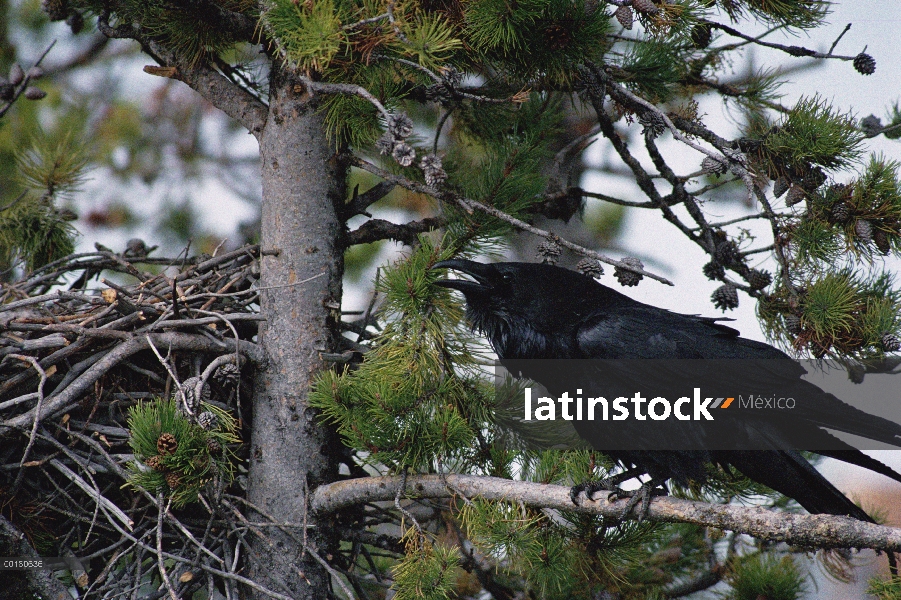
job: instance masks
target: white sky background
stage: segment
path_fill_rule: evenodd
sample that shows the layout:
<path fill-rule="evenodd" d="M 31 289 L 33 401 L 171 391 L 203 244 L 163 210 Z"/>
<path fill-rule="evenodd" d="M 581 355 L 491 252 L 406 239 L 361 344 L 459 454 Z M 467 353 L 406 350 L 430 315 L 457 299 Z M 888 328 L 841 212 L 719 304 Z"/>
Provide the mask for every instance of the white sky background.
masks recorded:
<path fill-rule="evenodd" d="M 876 73 L 867 77 L 856 72 L 849 61 L 819 61 L 820 66 L 791 76 L 791 82 L 782 87 L 782 104 L 791 107 L 800 96 L 819 93 L 843 111 L 852 110 L 859 119 L 873 113 L 884 120 L 889 105 L 901 96 L 901 0 L 841 0 L 834 8 L 829 25 L 795 37 L 778 34 L 767 37 L 767 41 L 800 45 L 825 52 L 849 21 L 853 24 L 834 52 L 852 57 L 866 48 L 877 61 Z M 635 288 L 618 287 L 608 266 L 602 281 L 641 301 L 683 313 L 711 315 L 722 314 L 710 302 L 710 294 L 720 285 L 705 278 L 698 267 L 709 260 L 704 253 L 661 217 L 659 211 L 631 209 L 619 243 L 625 251 L 646 259 L 649 270 L 662 274 L 676 283 L 673 288 L 648 279 Z M 208 228 L 221 235 L 230 236 L 239 221 L 251 218 L 256 208 L 237 198 L 211 177 L 195 189 L 179 190 L 173 200 L 192 197 Z M 896 504 L 901 506 L 901 484 L 834 461 L 823 461 L 822 469 L 843 491 L 884 488 Z M 628 199 L 644 200 L 633 180 L 587 172 L 582 182 L 584 188 Z M 723 103 L 711 96 L 700 103 L 705 122 L 722 137 L 735 138 L 737 130 Z M 670 140 L 660 143 L 662 151 L 678 174 L 697 172 L 702 157 L 691 149 Z M 745 337 L 765 340 L 754 312 L 754 303 L 741 292 L 739 309 L 726 313 Z M 159 82 L 139 72 L 146 59 L 114 64 L 115 76 L 123 78 L 137 97 Z M 866 579 L 851 587 L 818 577 L 810 598 L 862 598 Z M 758 47 L 744 50 L 757 66 L 783 67 L 809 60 L 790 57 L 783 52 Z M 121 234 L 121 240 L 112 237 L 109 229 L 84 229 L 78 250 L 89 249 L 98 240 L 118 250 L 123 247 L 126 238 L 142 235 L 139 230 Z M 727 220 L 759 210 L 749 209 L 741 202 L 709 203 L 704 206 L 712 222 Z M 103 208 L 109 201 L 101 181 L 96 181 L 78 203 L 82 215 L 90 207 Z M 140 214 L 149 216 L 157 212 L 160 195 L 148 188 L 135 190 L 135 197 L 145 198 L 143 206 L 132 206 Z M 868 149 L 901 161 L 901 141 L 869 140 Z M 606 153 L 613 164 L 619 164 L 609 145 L 600 140 L 585 153 L 588 164 L 599 165 Z M 757 245 L 769 245 L 772 236 L 767 221 L 744 222 L 740 225 L 759 235 Z M 368 292 L 348 286 L 345 310 L 368 303 Z M 878 457 L 901 470 L 901 452 L 881 452 Z M 240 146 L 252 155 L 256 150 L 255 141 L 249 135 Z M 886 267 L 898 271 L 899 261 L 886 261 Z M 762 261 L 759 266 L 775 272 L 773 265 Z M 147 233 L 153 230 L 153 223 L 147 222 Z M 386 259 L 392 253 L 387 249 L 383 254 Z M 896 514 L 897 523 L 901 523 L 901 514 Z M 148 242 L 156 237 L 149 233 Z"/>

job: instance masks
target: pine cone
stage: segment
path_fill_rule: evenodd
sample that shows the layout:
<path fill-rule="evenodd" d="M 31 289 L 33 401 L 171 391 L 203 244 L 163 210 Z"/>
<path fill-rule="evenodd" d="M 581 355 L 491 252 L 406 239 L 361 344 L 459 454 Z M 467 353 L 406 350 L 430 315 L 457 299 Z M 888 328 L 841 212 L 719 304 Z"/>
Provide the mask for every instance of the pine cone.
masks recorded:
<path fill-rule="evenodd" d="M 590 258 L 583 258 L 577 263 L 576 267 L 578 271 L 585 275 L 596 279 L 600 277 L 604 274 L 604 270 L 601 264 L 598 260 Z"/>
<path fill-rule="evenodd" d="M 752 269 L 749 273 L 746 279 L 752 290 L 760 290 L 765 288 L 772 283 L 772 277 L 770 273 L 762 270 Z"/>
<path fill-rule="evenodd" d="M 643 275 L 619 266 L 614 266 L 614 276 L 622 286 L 632 287 L 630 286 L 637 286 L 639 282 L 643 279 Z M 624 257 L 620 262 L 630 267 L 643 269 L 643 264 L 638 258 L 630 257 Z"/>
<path fill-rule="evenodd" d="M 25 74 L 22 68 L 18 63 L 14 63 L 10 68 L 9 77 L 9 83 L 15 86 L 21 84 L 25 77 Z"/>
<path fill-rule="evenodd" d="M 394 145 L 392 155 L 399 165 L 406 167 L 410 166 L 413 162 L 416 156 L 415 151 L 412 147 L 404 142 L 399 142 Z"/>
<path fill-rule="evenodd" d="M 887 333 L 882 336 L 881 342 L 884 352 L 895 352 L 901 349 L 901 340 L 898 339 L 898 337 L 891 333 Z"/>
<path fill-rule="evenodd" d="M 81 13 L 74 10 L 70 12 L 65 21 L 70 28 L 73 34 L 77 34 L 76 35 L 82 31 L 84 27 L 84 19 Z"/>
<path fill-rule="evenodd" d="M 790 187 L 791 183 L 789 179 L 784 176 L 780 176 L 775 182 L 773 187 L 773 191 L 774 197 L 778 198 L 782 196 Z"/>
<path fill-rule="evenodd" d="M 704 275 L 711 280 L 715 280 L 720 279 L 725 276 L 725 270 L 722 265 L 715 261 L 711 261 L 704 265 L 703 270 Z"/>
<path fill-rule="evenodd" d="M 851 382 L 855 384 L 859 384 L 863 383 L 865 376 L 865 369 L 859 365 L 855 364 L 848 367 L 848 378 Z"/>
<path fill-rule="evenodd" d="M 227 363 L 217 368 L 213 376 L 215 380 L 219 385 L 224 387 L 227 386 L 231 387 L 236 385 L 238 383 L 240 375 L 240 371 L 239 367 L 232 363 Z"/>
<path fill-rule="evenodd" d="M 863 219 L 856 221 L 855 228 L 855 233 L 861 243 L 868 244 L 873 241 L 873 227 L 869 221 Z"/>
<path fill-rule="evenodd" d="M 806 172 L 801 182 L 803 188 L 808 191 L 814 191 L 820 187 L 827 179 L 827 177 L 823 170 L 818 167 L 813 167 Z"/>
<path fill-rule="evenodd" d="M 619 6 L 614 14 L 616 18 L 623 27 L 628 30 L 632 30 L 634 15 L 631 7 L 627 6 Z"/>
<path fill-rule="evenodd" d="M 830 214 L 830 220 L 836 224 L 843 224 L 847 223 L 851 216 L 850 206 L 845 201 L 839 201 L 833 205 Z"/>
<path fill-rule="evenodd" d="M 190 377 L 184 381 L 176 394 L 178 401 L 189 408 L 192 413 L 199 408 L 201 402 L 209 402 L 211 395 L 211 391 L 209 387 L 204 385 L 201 392 L 201 397 L 199 400 L 195 394 L 196 385 L 200 382 L 200 378 L 196 377 Z"/>
<path fill-rule="evenodd" d="M 390 131 L 386 131 L 375 143 L 377 149 L 381 155 L 387 155 L 392 153 L 396 142 Z"/>
<path fill-rule="evenodd" d="M 872 75 L 875 71 L 876 65 L 876 61 L 871 55 L 864 53 L 860 53 L 854 58 L 853 63 L 854 68 L 860 73 L 864 75 Z"/>
<path fill-rule="evenodd" d="M 214 438 L 210 437 L 211 438 L 207 438 L 206 443 L 208 449 L 210 453 L 215 455 L 221 453 L 222 447 L 218 440 Z"/>
<path fill-rule="evenodd" d="M 537 252 L 538 257 L 541 258 L 543 263 L 552 265 L 556 264 L 561 253 L 561 247 L 554 240 L 549 240 L 538 245 Z"/>
<path fill-rule="evenodd" d="M 642 13 L 649 14 L 655 14 L 659 12 L 659 8 L 650 0 L 633 0 L 632 5 L 635 10 Z"/>
<path fill-rule="evenodd" d="M 124 253 L 127 256 L 146 256 L 148 252 L 148 249 L 145 242 L 139 238 L 132 238 L 127 241 Z"/>
<path fill-rule="evenodd" d="M 642 134 L 648 136 L 652 139 L 658 137 L 668 130 L 666 124 L 660 115 L 653 111 L 649 110 L 639 115 L 638 120 L 643 127 Z"/>
<path fill-rule="evenodd" d="M 888 235 L 883 229 L 876 228 L 873 234 L 873 240 L 880 252 L 884 255 L 888 255 L 891 251 L 891 246 Z"/>
<path fill-rule="evenodd" d="M 792 185 L 788 191 L 785 202 L 787 206 L 792 206 L 801 202 L 806 198 L 806 194 L 801 187 L 796 185 Z"/>
<path fill-rule="evenodd" d="M 178 443 L 175 437 L 171 433 L 165 432 L 159 436 L 157 443 L 157 450 L 160 455 L 166 455 L 174 453 L 178 447 Z"/>
<path fill-rule="evenodd" d="M 871 114 L 860 121 L 860 128 L 867 136 L 874 136 L 883 129 L 883 126 L 880 119 L 874 115 Z"/>
<path fill-rule="evenodd" d="M 42 9 L 48 17 L 50 21 L 60 21 L 66 19 L 69 13 L 69 9 L 66 0 L 43 0 L 41 4 Z"/>
<path fill-rule="evenodd" d="M 450 102 L 453 98 L 453 94 L 444 83 L 436 83 L 426 88 L 425 93 L 426 99 L 432 102 L 436 102 L 444 105 Z"/>
<path fill-rule="evenodd" d="M 730 265 L 739 260 L 738 250 L 732 241 L 724 241 L 717 244 L 714 254 L 714 259 L 719 263 L 725 266 Z"/>
<path fill-rule="evenodd" d="M 738 307 L 739 302 L 737 290 L 732 284 L 726 284 L 716 289 L 712 295 L 711 298 L 715 307 L 724 311 L 727 310 L 731 310 Z"/>
<path fill-rule="evenodd" d="M 163 465 L 163 456 L 154 455 L 156 456 L 151 456 L 145 459 L 144 462 L 148 467 L 156 471 L 163 471 L 166 469 Z"/>
<path fill-rule="evenodd" d="M 197 422 L 200 427 L 206 430 L 210 430 L 215 428 L 218 423 L 218 418 L 216 414 L 209 411 L 205 411 L 198 415 Z"/>
<path fill-rule="evenodd" d="M 444 171 L 441 158 L 434 154 L 429 154 L 422 157 L 420 161 L 420 167 L 423 171 L 426 184 L 433 187 L 441 185 L 447 178 L 447 173 Z"/>
<path fill-rule="evenodd" d="M 401 112 L 390 116 L 388 123 L 388 130 L 394 138 L 402 140 L 412 135 L 414 128 L 413 122 L 405 113 Z"/>
<path fill-rule="evenodd" d="M 800 334 L 802 330 L 802 325 L 800 317 L 791 314 L 784 317 L 784 321 L 787 331 L 791 334 L 796 336 Z"/>
<path fill-rule="evenodd" d="M 714 174 L 718 175 L 727 173 L 728 165 L 724 162 L 709 156 L 707 156 L 702 160 L 701 167 L 702 172 L 706 174 Z"/>
<path fill-rule="evenodd" d="M 165 474 L 165 478 L 166 482 L 170 489 L 176 489 L 181 483 L 181 477 L 178 473 L 170 472 Z"/>

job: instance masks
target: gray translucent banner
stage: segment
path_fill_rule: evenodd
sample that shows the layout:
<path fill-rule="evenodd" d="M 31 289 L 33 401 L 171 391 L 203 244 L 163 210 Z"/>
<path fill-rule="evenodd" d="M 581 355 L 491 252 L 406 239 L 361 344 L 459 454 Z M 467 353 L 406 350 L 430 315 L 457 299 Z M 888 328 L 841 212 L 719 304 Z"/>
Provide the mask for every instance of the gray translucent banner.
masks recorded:
<path fill-rule="evenodd" d="M 496 366 L 497 398 L 511 425 L 525 441 L 539 447 L 567 446 L 579 438 L 601 451 L 630 450 L 771 450 L 789 447 L 809 451 L 839 451 L 901 448 L 901 373 L 896 373 L 897 360 L 848 365 L 830 361 L 758 360 L 723 360 L 504 360 Z M 570 440 L 557 444 L 554 440 Z"/>
<path fill-rule="evenodd" d="M 51 571 L 64 570 L 78 570 L 83 568 L 77 558 L 72 556 L 68 557 L 0 557 L 0 571 L 19 570 L 47 570 Z"/>

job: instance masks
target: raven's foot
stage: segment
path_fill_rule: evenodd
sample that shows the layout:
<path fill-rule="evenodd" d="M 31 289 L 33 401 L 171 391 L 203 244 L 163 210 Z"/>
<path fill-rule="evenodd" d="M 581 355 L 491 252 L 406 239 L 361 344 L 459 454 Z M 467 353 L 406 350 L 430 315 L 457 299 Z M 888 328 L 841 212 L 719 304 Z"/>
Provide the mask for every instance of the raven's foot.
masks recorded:
<path fill-rule="evenodd" d="M 620 489 L 620 484 L 641 474 L 637 469 L 631 469 L 603 479 L 585 482 L 572 487 L 570 491 L 570 497 L 574 505 L 580 505 L 579 496 L 583 491 L 587 499 L 593 499 L 594 494 L 600 491 L 607 491 L 611 493 L 608 497 L 614 496 L 618 498 L 627 497 L 622 495 L 627 493 Z"/>
<path fill-rule="evenodd" d="M 655 496 L 663 496 L 668 495 L 668 490 L 663 482 L 652 480 L 644 482 L 638 490 L 629 490 L 631 491 L 618 490 L 607 499 L 610 500 L 614 495 L 618 499 L 629 498 L 625 508 L 620 518 L 621 520 L 625 520 L 633 509 L 640 504 L 641 506 L 637 515 L 637 522 L 641 523 L 647 516 L 649 512 L 651 499 Z"/>

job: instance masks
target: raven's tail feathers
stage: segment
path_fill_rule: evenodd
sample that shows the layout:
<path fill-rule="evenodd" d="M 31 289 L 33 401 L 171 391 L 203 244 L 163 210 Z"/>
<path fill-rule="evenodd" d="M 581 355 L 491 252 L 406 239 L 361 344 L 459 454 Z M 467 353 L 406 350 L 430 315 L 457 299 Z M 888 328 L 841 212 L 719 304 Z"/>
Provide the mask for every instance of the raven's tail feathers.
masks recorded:
<path fill-rule="evenodd" d="M 760 452 L 733 451 L 728 453 L 727 462 L 749 478 L 765 485 L 795 500 L 811 514 L 828 514 L 849 516 L 865 522 L 875 522 L 871 517 L 828 481 L 800 454 L 794 449 L 767 452 L 768 457 L 772 458 L 771 462 L 760 461 Z"/>

